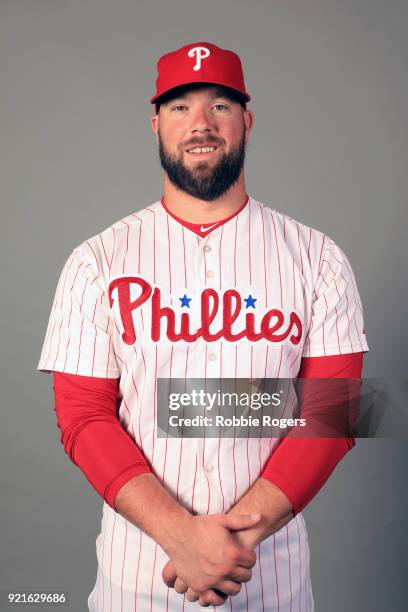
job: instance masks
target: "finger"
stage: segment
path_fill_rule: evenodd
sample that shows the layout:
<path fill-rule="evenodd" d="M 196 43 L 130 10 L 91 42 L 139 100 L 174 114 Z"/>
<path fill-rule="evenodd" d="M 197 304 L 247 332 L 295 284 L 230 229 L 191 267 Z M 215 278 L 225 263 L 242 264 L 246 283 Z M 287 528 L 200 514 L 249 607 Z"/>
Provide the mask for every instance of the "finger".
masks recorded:
<path fill-rule="evenodd" d="M 225 527 L 232 531 L 245 529 L 253 527 L 259 522 L 261 518 L 261 513 L 249 515 L 249 514 L 238 515 L 232 514 L 218 514 L 218 521 Z"/>
<path fill-rule="evenodd" d="M 174 588 L 174 583 L 177 577 L 177 574 L 174 569 L 173 564 L 171 560 L 169 560 L 164 567 L 162 571 L 162 576 L 163 580 L 168 587 L 170 587 Z"/>
<path fill-rule="evenodd" d="M 237 582 L 230 580 L 224 580 L 218 583 L 217 584 L 217 588 L 216 590 L 220 592 L 220 595 L 224 594 L 228 596 L 232 595 L 230 596 L 236 595 L 240 592 L 241 588 L 241 584 Z"/>
<path fill-rule="evenodd" d="M 186 592 L 188 588 L 188 586 L 178 577 L 177 576 L 174 586 L 176 592 L 181 593 L 181 594 Z"/>
<path fill-rule="evenodd" d="M 199 597 L 199 594 L 190 587 L 189 587 L 186 592 L 186 599 L 190 602 L 198 601 Z"/>
<path fill-rule="evenodd" d="M 201 593 L 199 599 L 199 604 L 204 607 L 206 607 L 210 605 L 215 606 L 222 605 L 226 600 L 229 596 L 216 589 L 210 589 L 206 591 Z"/>
<path fill-rule="evenodd" d="M 252 573 L 251 569 L 249 569 L 241 567 L 238 567 L 226 577 L 229 578 L 229 579 L 239 583 L 246 582 L 250 581 L 252 577 Z"/>
<path fill-rule="evenodd" d="M 249 569 L 253 568 L 256 563 L 257 558 L 255 553 L 253 549 L 248 549 L 242 546 L 238 546 L 235 553 L 234 562 L 234 569 L 231 571 L 236 571 L 237 567 L 241 567 Z"/>

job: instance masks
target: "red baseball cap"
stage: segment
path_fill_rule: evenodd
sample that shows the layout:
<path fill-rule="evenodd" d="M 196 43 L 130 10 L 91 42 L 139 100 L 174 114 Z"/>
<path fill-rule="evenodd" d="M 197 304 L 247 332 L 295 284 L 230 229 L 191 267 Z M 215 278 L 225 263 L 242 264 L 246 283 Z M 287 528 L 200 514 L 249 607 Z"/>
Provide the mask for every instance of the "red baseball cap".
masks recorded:
<path fill-rule="evenodd" d="M 159 58 L 157 65 L 158 74 L 156 82 L 156 92 L 149 102 L 153 104 L 164 94 L 179 86 L 195 83 L 205 83 L 224 86 L 232 89 L 239 93 L 246 102 L 252 99 L 245 88 L 243 72 L 240 57 L 235 53 L 207 42 L 196 42 L 187 45 L 177 50 L 168 53 Z"/>

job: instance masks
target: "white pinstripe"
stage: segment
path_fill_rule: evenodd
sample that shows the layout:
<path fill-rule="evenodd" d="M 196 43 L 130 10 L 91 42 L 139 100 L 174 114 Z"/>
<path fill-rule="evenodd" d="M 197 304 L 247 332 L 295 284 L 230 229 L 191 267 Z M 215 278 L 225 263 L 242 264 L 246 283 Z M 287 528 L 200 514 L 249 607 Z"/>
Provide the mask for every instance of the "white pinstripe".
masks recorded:
<path fill-rule="evenodd" d="M 192 439 L 158 438 L 155 434 L 156 409 L 155 394 L 156 377 L 254 378 L 271 377 L 291 378 L 297 376 L 302 356 L 330 355 L 368 349 L 364 335 L 361 304 L 353 273 L 344 253 L 330 238 L 250 198 L 248 204 L 235 216 L 202 239 L 175 220 L 158 202 L 121 220 L 76 248 L 66 262 L 57 288 L 38 369 L 48 371 L 52 369 L 89 376 L 119 377 L 123 401 L 118 414 L 123 426 L 142 449 L 156 475 L 186 508 L 202 513 L 226 512 L 258 477 L 278 441 L 273 438 Z M 150 300 L 132 313 L 136 334 L 136 345 L 126 345 L 121 338 L 123 327 L 114 289 L 112 311 L 109 306 L 107 288 L 115 278 L 138 275 L 161 290 L 162 302 L 181 314 L 179 298 L 185 293 L 192 298 L 189 311 L 192 331 L 200 327 L 199 297 L 204 286 L 223 292 L 235 288 L 243 298 L 250 294 L 257 298 L 258 316 L 271 308 L 282 309 L 286 315 L 295 310 L 303 324 L 301 343 L 240 340 L 234 343 L 222 338 L 216 341 L 172 342 L 165 336 L 166 321 L 161 321 L 161 340 L 155 344 L 150 337 Z M 90 612 L 114 612 L 199 610 L 199 606 L 163 584 L 160 574 L 167 558 L 160 546 L 104 503 L 101 528 L 96 544 L 98 571 L 96 583 L 88 601 Z M 252 580 L 243 586 L 239 595 L 229 599 L 219 610 L 264 610 L 268 612 L 313 611 L 308 540 L 302 514 L 260 544 Z M 211 327 L 216 330 L 223 324 L 220 310 Z"/>

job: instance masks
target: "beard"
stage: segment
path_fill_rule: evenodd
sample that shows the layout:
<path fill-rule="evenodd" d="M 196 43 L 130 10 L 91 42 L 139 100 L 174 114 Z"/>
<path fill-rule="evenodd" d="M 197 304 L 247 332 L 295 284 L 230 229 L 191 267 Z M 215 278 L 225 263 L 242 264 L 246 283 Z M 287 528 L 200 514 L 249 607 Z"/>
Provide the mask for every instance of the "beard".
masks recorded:
<path fill-rule="evenodd" d="M 211 171 L 208 171 L 209 163 L 205 161 L 199 163 L 192 169 L 187 168 L 184 164 L 181 156 L 172 155 L 167 152 L 159 132 L 158 134 L 159 146 L 159 152 L 161 164 L 169 179 L 176 187 L 194 197 L 206 201 L 212 201 L 222 196 L 238 180 L 244 163 L 245 155 L 245 130 L 244 128 L 240 141 L 237 146 L 228 153 L 224 153 L 218 162 Z M 210 142 L 207 138 L 206 142 Z"/>

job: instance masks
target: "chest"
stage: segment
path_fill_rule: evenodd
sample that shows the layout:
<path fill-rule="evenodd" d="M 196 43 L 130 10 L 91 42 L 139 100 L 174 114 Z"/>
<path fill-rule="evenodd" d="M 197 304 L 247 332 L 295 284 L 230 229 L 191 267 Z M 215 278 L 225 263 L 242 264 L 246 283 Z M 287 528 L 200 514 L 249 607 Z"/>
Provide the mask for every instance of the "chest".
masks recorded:
<path fill-rule="evenodd" d="M 276 375 L 277 367 L 282 374 L 286 363 L 290 372 L 299 362 L 309 322 L 311 284 L 304 265 L 289 248 L 278 247 L 267 229 L 259 234 L 252 232 L 250 240 L 247 235 L 223 230 L 204 239 L 183 230 L 176 235 L 155 242 L 148 257 L 128 259 L 125 271 L 121 266 L 112 265 L 108 285 L 109 300 L 114 324 L 115 349 L 125 363 L 134 362 L 136 354 L 150 367 L 163 368 L 159 363 L 171 364 L 185 374 L 194 365 L 194 374 L 222 376 Z M 133 252 L 138 253 L 140 245 L 134 244 Z M 147 237 L 143 237 L 145 251 Z"/>

